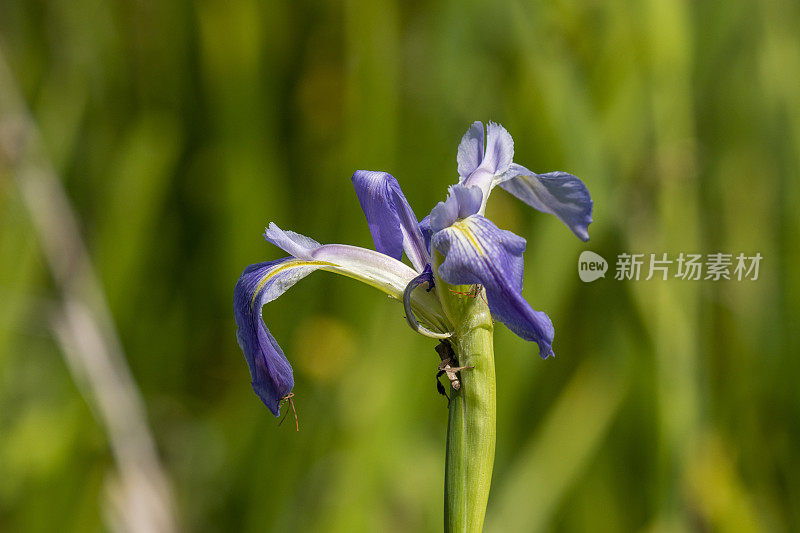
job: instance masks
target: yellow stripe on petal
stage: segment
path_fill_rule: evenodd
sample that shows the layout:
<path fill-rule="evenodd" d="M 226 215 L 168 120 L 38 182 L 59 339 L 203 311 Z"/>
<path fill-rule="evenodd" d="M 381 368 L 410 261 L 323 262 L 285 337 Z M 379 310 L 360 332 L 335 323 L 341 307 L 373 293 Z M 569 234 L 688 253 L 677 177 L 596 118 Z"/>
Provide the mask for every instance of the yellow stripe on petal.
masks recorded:
<path fill-rule="evenodd" d="M 485 257 L 485 253 L 472 231 L 467 220 L 465 219 L 453 223 L 450 227 L 456 230 L 466 237 L 477 252 L 480 256 Z"/>
<path fill-rule="evenodd" d="M 251 307 L 255 305 L 255 301 L 262 288 L 272 278 L 279 273 L 288 269 L 300 266 L 337 266 L 333 263 L 324 261 L 307 261 L 297 259 L 299 260 L 292 260 L 281 264 L 267 274 L 257 285 L 251 300 Z"/>

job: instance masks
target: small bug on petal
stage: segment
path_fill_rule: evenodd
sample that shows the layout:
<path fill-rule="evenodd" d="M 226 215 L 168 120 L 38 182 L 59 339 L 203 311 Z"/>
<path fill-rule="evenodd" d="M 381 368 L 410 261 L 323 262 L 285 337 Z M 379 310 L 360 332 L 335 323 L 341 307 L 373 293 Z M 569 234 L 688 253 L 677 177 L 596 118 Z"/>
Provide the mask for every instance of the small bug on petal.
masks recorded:
<path fill-rule="evenodd" d="M 292 398 L 294 397 L 294 393 L 291 392 L 286 395 L 280 400 L 278 409 L 280 409 L 284 404 L 288 402 L 291 406 L 294 413 L 294 417 L 296 422 L 296 431 L 300 432 L 299 431 L 299 422 L 297 414 Z M 288 414 L 288 408 L 283 417 L 280 421 L 278 425 L 279 426 L 282 424 Z"/>

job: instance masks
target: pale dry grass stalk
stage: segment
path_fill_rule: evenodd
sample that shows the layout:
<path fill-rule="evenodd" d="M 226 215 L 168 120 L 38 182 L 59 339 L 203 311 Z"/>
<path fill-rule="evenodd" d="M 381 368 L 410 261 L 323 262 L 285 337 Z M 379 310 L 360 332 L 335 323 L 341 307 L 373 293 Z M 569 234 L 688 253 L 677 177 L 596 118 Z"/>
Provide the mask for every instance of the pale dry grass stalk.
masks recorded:
<path fill-rule="evenodd" d="M 107 520 L 110 528 L 116 531 L 168 533 L 177 529 L 171 486 L 158 457 L 154 438 L 148 424 L 143 400 L 129 369 L 102 287 L 95 272 L 81 234 L 77 216 L 45 151 L 34 121 L 27 109 L 11 73 L 0 50 L 0 166 L 4 166 L 19 188 L 22 199 L 30 214 L 36 236 L 60 294 L 59 304 L 46 320 L 53 330 L 70 372 L 84 397 L 104 429 L 116 464 L 117 472 L 106 484 L 109 501 Z"/>

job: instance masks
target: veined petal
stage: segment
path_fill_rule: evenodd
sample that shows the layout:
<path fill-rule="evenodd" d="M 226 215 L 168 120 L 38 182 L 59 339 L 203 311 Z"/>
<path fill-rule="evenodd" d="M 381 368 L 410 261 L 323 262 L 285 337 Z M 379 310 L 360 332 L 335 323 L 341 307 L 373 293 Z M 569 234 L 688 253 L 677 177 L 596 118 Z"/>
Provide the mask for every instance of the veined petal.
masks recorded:
<path fill-rule="evenodd" d="M 476 186 L 466 186 L 460 183 L 450 187 L 448 198 L 444 202 L 440 202 L 433 208 L 429 217 L 429 226 L 432 232 L 435 233 L 449 226 L 458 219 L 462 219 L 474 214 L 478 213 L 481 207 L 483 194 L 480 188 Z"/>
<path fill-rule="evenodd" d="M 298 258 L 308 261 L 321 261 L 326 264 L 321 269 L 347 276 L 377 288 L 395 299 L 402 301 L 403 293 L 408 283 L 419 274 L 406 264 L 383 253 L 355 246 L 336 244 L 321 245 L 314 240 L 294 232 L 283 230 L 271 222 L 264 234 L 267 240 Z M 428 294 L 423 291 L 416 291 L 412 303 L 419 317 L 442 332 L 448 331 L 439 302 L 433 294 Z M 419 271 L 424 270 L 425 264 Z"/>
<path fill-rule="evenodd" d="M 280 347 L 263 322 L 261 310 L 263 305 L 277 298 L 302 278 L 321 267 L 323 263 L 311 263 L 289 257 L 278 260 L 250 265 L 245 269 L 235 287 L 234 294 L 234 314 L 238 329 L 237 334 L 238 341 L 247 361 L 254 391 L 275 416 L 279 415 L 279 401 L 292 390 L 294 384 L 292 368 Z"/>
<path fill-rule="evenodd" d="M 449 195 L 446 200 L 437 204 L 432 210 L 429 217 L 430 228 L 434 234 L 449 226 L 458 219 L 459 208 L 458 201 L 453 195 Z"/>
<path fill-rule="evenodd" d="M 506 129 L 498 123 L 489 122 L 487 125 L 487 137 L 486 148 L 483 160 L 481 166 L 489 170 L 496 175 L 503 173 L 508 169 L 512 162 L 514 154 L 514 144 L 513 139 Z"/>
<path fill-rule="evenodd" d="M 277 417 L 279 402 L 293 387 L 292 369 L 280 347 L 263 322 L 261 310 L 263 305 L 276 299 L 301 279 L 317 270 L 324 270 L 344 275 L 371 285 L 400 301 L 407 284 L 418 275 L 411 267 L 382 253 L 358 247 L 334 244 L 321 245 L 312 239 L 290 231 L 283 231 L 273 223 L 264 234 L 270 242 L 292 253 L 293 257 L 252 265 L 245 269 L 234 290 L 234 312 L 238 329 L 237 336 L 250 370 L 254 391 Z M 412 297 L 412 307 L 418 316 L 442 332 L 446 332 L 446 320 L 435 296 L 424 291 L 416 291 Z"/>
<path fill-rule="evenodd" d="M 485 287 L 488 302 L 492 315 L 525 340 L 538 342 L 541 357 L 546 358 L 552 354 L 553 326 L 545 312 L 535 311 L 521 295 L 523 267 L 522 255 L 527 244 L 524 239 L 510 232 L 497 228 L 491 221 L 480 215 L 472 215 L 435 234 L 431 245 L 445 257 L 438 269 L 439 277 L 450 284 L 480 284 Z"/>
<path fill-rule="evenodd" d="M 429 257 L 422 234 L 419 229 L 417 219 L 402 192 L 396 179 L 388 173 L 358 170 L 354 173 L 352 180 L 361 205 L 366 217 L 377 251 L 399 260 L 404 251 L 415 268 L 421 272 L 429 261 Z"/>
<path fill-rule="evenodd" d="M 458 154 L 460 181 L 465 186 L 478 186 L 483 193 L 482 203 L 479 213 L 483 213 L 490 193 L 495 184 L 495 177 L 507 171 L 513 160 L 514 150 L 513 140 L 509 133 L 500 125 L 492 122 L 488 122 L 485 149 L 483 143 L 483 124 L 476 121 L 462 139 Z M 474 167 L 475 155 L 480 152 L 480 163 Z M 468 175 L 465 170 L 469 170 Z"/>
<path fill-rule="evenodd" d="M 479 187 L 457 184 L 451 187 L 450 191 L 453 197 L 455 197 L 458 203 L 458 218 L 466 218 L 471 215 L 478 213 L 481 207 L 483 194 Z"/>
<path fill-rule="evenodd" d="M 299 259 L 311 262 L 325 262 L 325 269 L 346 275 L 375 287 L 398 299 L 402 299 L 402 294 L 408 282 L 416 276 L 417 272 L 407 265 L 382 253 L 360 247 L 337 244 L 322 245 L 312 239 L 293 232 L 283 230 L 272 222 L 265 231 L 265 239 Z"/>
<path fill-rule="evenodd" d="M 530 206 L 543 212 L 553 214 L 569 227 L 575 235 L 585 242 L 589 239 L 588 226 L 592 221 L 592 214 L 593 204 L 588 190 L 581 180 L 573 175 L 563 172 L 551 172 L 544 174 L 537 174 L 518 164 L 512 164 L 506 173 L 498 178 L 498 182 L 501 187 Z"/>
<path fill-rule="evenodd" d="M 476 120 L 463 136 L 458 148 L 457 156 L 458 170 L 459 175 L 463 178 L 467 178 L 482 162 L 484 153 L 484 126 L 482 122 Z"/>
<path fill-rule="evenodd" d="M 426 249 L 430 255 L 430 244 L 431 238 L 433 233 L 431 228 L 430 215 L 428 215 L 419 222 L 419 228 L 423 237 Z"/>
<path fill-rule="evenodd" d="M 313 260 L 313 252 L 323 246 L 318 242 L 311 238 L 289 230 L 283 230 L 275 224 L 271 222 L 265 230 L 264 235 L 267 241 L 277 246 L 291 255 L 298 259 Z"/>

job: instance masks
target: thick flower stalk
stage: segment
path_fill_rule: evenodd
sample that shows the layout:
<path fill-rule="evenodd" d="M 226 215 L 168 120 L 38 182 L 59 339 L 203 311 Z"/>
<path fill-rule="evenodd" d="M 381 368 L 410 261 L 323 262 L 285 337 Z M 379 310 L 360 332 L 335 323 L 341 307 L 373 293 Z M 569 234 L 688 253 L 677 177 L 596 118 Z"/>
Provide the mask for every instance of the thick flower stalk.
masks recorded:
<path fill-rule="evenodd" d="M 307 237 L 270 224 L 264 233 L 267 240 L 287 252 L 289 257 L 246 267 L 234 290 L 234 311 L 238 329 L 237 336 L 249 367 L 254 390 L 276 417 L 284 400 L 290 397 L 294 384 L 291 366 L 261 318 L 261 306 L 277 298 L 306 275 L 319 269 L 341 274 L 372 286 L 403 303 L 408 324 L 418 333 L 442 340 L 453 355 L 439 365 L 450 379 L 451 387 L 447 443 L 445 502 L 445 530 L 450 531 L 481 531 L 488 497 L 495 449 L 495 394 L 494 355 L 492 345 L 493 319 L 501 322 L 525 340 L 536 342 L 543 359 L 553 354 L 554 327 L 546 313 L 534 310 L 522 296 L 524 238 L 499 228 L 483 215 L 492 189 L 497 185 L 536 209 L 556 215 L 580 238 L 587 241 L 593 203 L 584 184 L 573 175 L 561 172 L 537 174 L 513 162 L 513 139 L 501 125 L 475 122 L 463 137 L 457 151 L 459 182 L 451 187 L 446 200 L 436 205 L 427 217 L 419 222 L 394 177 L 384 172 L 356 171 L 352 180 L 375 244 L 375 250 L 337 244 L 323 245 Z M 412 266 L 401 261 L 404 252 Z"/>

